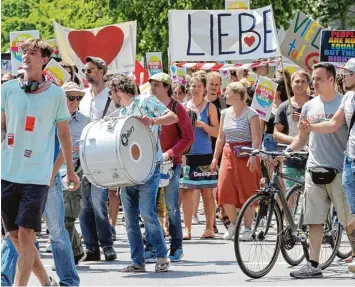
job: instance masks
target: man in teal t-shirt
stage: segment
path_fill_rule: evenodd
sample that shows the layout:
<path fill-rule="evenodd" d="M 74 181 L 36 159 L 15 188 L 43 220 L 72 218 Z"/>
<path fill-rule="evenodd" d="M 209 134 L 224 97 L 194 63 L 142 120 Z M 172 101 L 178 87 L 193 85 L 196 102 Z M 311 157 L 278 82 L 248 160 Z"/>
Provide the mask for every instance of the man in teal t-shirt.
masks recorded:
<path fill-rule="evenodd" d="M 39 39 L 27 39 L 20 47 L 23 52 L 22 62 L 25 75 L 20 79 L 7 82 L 2 87 L 1 100 L 1 129 L 5 139 L 2 148 L 1 179 L 1 213 L 5 230 L 9 232 L 12 241 L 18 252 L 18 270 L 15 281 L 16 286 L 26 286 L 33 270 L 42 285 L 53 284 L 53 279 L 49 278 L 41 262 L 34 244 L 35 232 L 41 231 L 41 219 L 46 203 L 53 165 L 54 141 L 55 126 L 57 125 L 59 138 L 67 165 L 68 182 L 72 182 L 73 190 L 79 188 L 80 182 L 74 171 L 72 161 L 72 148 L 70 134 L 67 121 L 70 117 L 67 106 L 64 92 L 57 86 L 45 80 L 42 74 L 42 69 L 48 62 L 53 50 L 47 43 Z"/>

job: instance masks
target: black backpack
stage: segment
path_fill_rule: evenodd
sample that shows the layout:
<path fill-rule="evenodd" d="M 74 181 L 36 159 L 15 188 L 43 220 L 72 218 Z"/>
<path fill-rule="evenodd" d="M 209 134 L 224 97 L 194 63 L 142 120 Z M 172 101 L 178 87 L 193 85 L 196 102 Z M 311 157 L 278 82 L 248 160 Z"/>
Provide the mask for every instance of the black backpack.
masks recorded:
<path fill-rule="evenodd" d="M 198 117 L 198 116 L 196 112 L 189 108 L 185 105 L 183 105 L 183 106 L 187 112 L 191 123 L 194 130 Z M 171 111 L 175 113 L 177 116 L 177 105 L 179 102 L 175 100 L 173 100 Z M 180 129 L 178 123 L 176 123 L 176 129 L 177 127 L 179 137 L 182 138 Z M 183 155 L 187 154 L 191 151 L 192 145 L 190 145 L 190 146 L 188 149 L 183 152 Z"/>

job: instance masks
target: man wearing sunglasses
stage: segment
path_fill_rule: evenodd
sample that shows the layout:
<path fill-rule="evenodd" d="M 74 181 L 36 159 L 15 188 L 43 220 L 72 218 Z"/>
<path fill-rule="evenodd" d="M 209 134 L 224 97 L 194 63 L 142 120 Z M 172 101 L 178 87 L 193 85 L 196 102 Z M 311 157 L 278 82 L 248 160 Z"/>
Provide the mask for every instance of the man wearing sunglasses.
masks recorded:
<path fill-rule="evenodd" d="M 82 234 L 86 248 L 86 257 L 85 261 L 100 261 L 100 255 L 99 244 L 103 249 L 106 261 L 116 260 L 117 256 L 113 248 L 112 229 L 108 216 L 107 203 L 109 195 L 108 189 L 99 188 L 93 185 L 84 177 L 82 181 L 82 209 L 79 217 Z M 85 90 L 85 94 L 79 105 L 80 112 L 92 120 L 98 120 L 112 113 L 116 109 L 109 95 L 109 89 L 105 87 L 104 77 L 107 72 L 107 66 L 104 60 L 96 57 L 88 56 L 83 71 L 86 79 L 89 83 L 90 87 Z"/>

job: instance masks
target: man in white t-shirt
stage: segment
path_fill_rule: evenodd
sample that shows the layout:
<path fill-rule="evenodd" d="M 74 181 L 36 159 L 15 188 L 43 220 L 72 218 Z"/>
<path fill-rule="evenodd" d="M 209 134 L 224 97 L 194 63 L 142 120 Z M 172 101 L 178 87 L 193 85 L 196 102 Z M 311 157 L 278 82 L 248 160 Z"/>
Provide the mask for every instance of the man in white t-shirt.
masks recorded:
<path fill-rule="evenodd" d="M 82 181 L 82 209 L 79 217 L 82 234 L 86 248 L 86 257 L 84 261 L 98 261 L 101 259 L 99 245 L 103 250 L 106 261 L 116 260 L 117 256 L 113 248 L 112 231 L 108 216 L 107 207 L 107 203 L 109 195 L 108 189 L 99 188 L 93 185 L 84 177 Z M 109 95 L 109 89 L 105 87 L 104 77 L 107 72 L 107 66 L 104 60 L 100 58 L 88 56 L 86 62 L 83 72 L 90 86 L 86 91 L 85 95 L 80 103 L 79 108 L 80 112 L 92 120 L 98 120 L 112 113 L 116 109 Z M 110 205 L 113 203 L 110 200 Z"/>

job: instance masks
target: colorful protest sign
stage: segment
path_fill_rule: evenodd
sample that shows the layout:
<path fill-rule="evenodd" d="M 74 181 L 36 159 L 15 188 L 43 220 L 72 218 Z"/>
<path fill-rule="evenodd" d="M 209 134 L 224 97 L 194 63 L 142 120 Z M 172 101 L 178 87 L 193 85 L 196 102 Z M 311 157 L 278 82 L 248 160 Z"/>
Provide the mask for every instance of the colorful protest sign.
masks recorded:
<path fill-rule="evenodd" d="M 252 10 L 232 10 L 228 11 L 222 10 L 175 10 L 169 11 L 169 49 L 171 61 L 213 61 L 236 60 L 254 59 L 280 56 L 278 38 L 271 5 L 263 8 Z"/>
<path fill-rule="evenodd" d="M 172 80 L 174 83 L 178 83 L 184 85 L 188 84 L 187 83 L 186 78 L 187 71 L 186 67 L 179 67 L 174 64 L 173 63 L 170 67 L 170 73 Z"/>
<path fill-rule="evenodd" d="M 121 23 L 108 26 L 85 30 L 76 30 L 64 27 L 54 21 L 54 28 L 56 39 L 62 59 L 66 62 L 76 65 L 80 71 L 84 66 L 86 56 L 93 56 L 102 58 L 106 63 L 108 67 L 108 74 L 134 71 L 136 51 L 136 21 Z"/>
<path fill-rule="evenodd" d="M 222 79 L 221 86 L 221 92 L 222 94 L 225 93 L 226 88 L 230 82 L 231 80 L 231 75 L 229 70 L 223 70 L 225 71 L 220 71 L 221 79 Z"/>
<path fill-rule="evenodd" d="M 345 63 L 351 58 L 355 58 L 355 31 L 347 31 L 341 30 L 343 31 L 335 30 L 332 31 L 328 30 L 323 30 L 321 36 L 321 44 L 320 61 L 323 62 L 341 63 Z"/>
<path fill-rule="evenodd" d="M 55 82 L 58 86 L 61 86 L 70 79 L 70 75 L 58 62 L 53 59 L 51 59 L 43 71 L 43 75 L 47 78 L 47 80 Z"/>
<path fill-rule="evenodd" d="M 320 48 L 320 38 L 323 27 L 301 12 L 297 11 L 296 15 L 280 47 L 282 55 L 288 58 L 301 67 L 310 73 L 312 70 L 312 66 L 319 62 Z"/>
<path fill-rule="evenodd" d="M 249 0 L 241 0 L 237 1 L 233 0 L 225 0 L 225 9 L 228 10 L 239 10 L 243 9 L 246 10 L 250 9 L 249 2 Z"/>
<path fill-rule="evenodd" d="M 276 91 L 278 84 L 277 84 L 271 80 L 265 77 L 260 76 L 257 82 L 255 92 L 251 106 L 251 108 L 255 110 L 258 114 L 260 118 L 267 122 L 269 119 L 271 114 L 273 103 L 273 101 L 275 97 Z"/>
<path fill-rule="evenodd" d="M 39 31 L 37 30 L 32 30 L 30 31 L 29 31 L 10 32 L 10 47 L 11 57 L 12 75 L 16 75 L 18 70 L 22 67 L 22 55 L 21 44 L 26 40 L 32 38 L 39 38 Z"/>
<path fill-rule="evenodd" d="M 151 76 L 158 73 L 163 72 L 162 55 L 162 53 L 160 52 L 147 52 L 146 55 L 147 62 L 147 66 L 149 73 L 150 77 Z"/>
<path fill-rule="evenodd" d="M 47 43 L 51 45 L 51 46 L 54 50 L 53 55 L 52 53 L 52 57 L 59 58 L 61 58 L 59 51 L 58 44 L 57 46 L 56 39 L 51 39 L 49 40 L 45 40 Z"/>
<path fill-rule="evenodd" d="M 249 71 L 247 78 L 250 84 L 250 86 L 252 86 L 257 82 L 258 76 L 258 75 L 254 73 L 250 73 Z"/>

